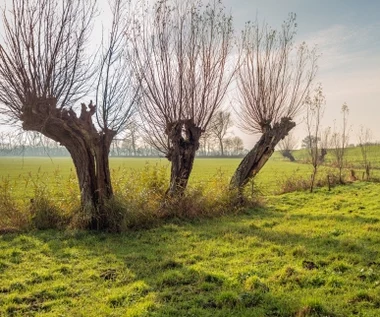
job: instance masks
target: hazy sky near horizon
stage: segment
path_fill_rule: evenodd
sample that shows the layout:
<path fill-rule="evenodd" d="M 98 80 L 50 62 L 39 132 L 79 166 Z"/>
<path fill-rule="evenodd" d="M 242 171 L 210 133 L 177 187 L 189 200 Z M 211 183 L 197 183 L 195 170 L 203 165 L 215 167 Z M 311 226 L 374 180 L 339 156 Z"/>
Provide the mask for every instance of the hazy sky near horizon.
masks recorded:
<path fill-rule="evenodd" d="M 357 142 L 357 135 L 361 125 L 371 128 L 374 140 L 380 140 L 380 1 L 376 0 L 263 0 L 224 0 L 225 7 L 231 10 L 237 29 L 242 29 L 246 21 L 258 19 L 260 21 L 264 20 L 274 28 L 279 28 L 290 12 L 296 13 L 298 26 L 296 39 L 297 43 L 304 41 L 310 46 L 316 45 L 320 56 L 318 63 L 319 67 L 316 82 L 321 82 L 326 96 L 326 107 L 322 126 L 334 126 L 334 119 L 338 129 L 341 119 L 340 108 L 345 101 L 349 108 L 349 123 L 352 127 L 350 139 L 352 143 Z M 296 119 L 298 124 L 295 131 L 300 141 L 306 134 L 306 128 L 302 121 L 302 115 Z M 257 137 L 244 136 L 246 146 L 252 146 Z"/>
<path fill-rule="evenodd" d="M 254 20 L 265 21 L 274 28 L 278 28 L 291 12 L 296 13 L 298 26 L 296 39 L 297 43 L 304 41 L 310 46 L 317 46 L 320 57 L 318 63 L 319 67 L 316 82 L 321 82 L 326 96 L 326 108 L 323 123 L 324 127 L 333 126 L 336 119 L 338 127 L 342 117 L 340 111 L 342 104 L 346 102 L 349 108 L 349 123 L 352 127 L 350 139 L 352 143 L 357 143 L 357 135 L 361 125 L 371 129 L 374 141 L 380 141 L 380 0 L 245 0 L 222 0 L 227 10 L 232 12 L 237 35 L 243 29 L 245 21 Z M 296 120 L 298 124 L 295 130 L 299 143 L 306 134 L 306 128 L 301 114 Z M 243 137 L 246 148 L 252 147 L 258 137 L 244 135 L 234 127 L 234 133 Z M 0 4 L 8 3 L 10 0 L 0 0 Z M 103 0 L 98 3 L 103 5 Z"/>

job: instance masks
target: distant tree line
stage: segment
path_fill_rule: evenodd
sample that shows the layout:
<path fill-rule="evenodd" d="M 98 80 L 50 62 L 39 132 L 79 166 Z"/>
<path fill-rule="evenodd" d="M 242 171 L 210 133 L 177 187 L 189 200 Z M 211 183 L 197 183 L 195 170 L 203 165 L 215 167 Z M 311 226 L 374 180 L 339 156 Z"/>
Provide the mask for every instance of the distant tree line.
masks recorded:
<path fill-rule="evenodd" d="M 35 132 L 8 131 L 6 132 L 0 132 L 0 156 L 49 156 L 53 157 L 66 156 L 71 156 L 65 147 L 61 146 L 55 141 Z M 228 133 L 227 129 L 232 127 L 232 121 L 230 120 L 227 127 L 224 126 L 225 132 L 220 133 L 219 124 L 225 124 L 222 122 L 214 122 L 210 128 L 209 133 L 204 133 L 200 140 L 200 147 L 197 152 L 197 156 L 204 157 L 242 157 L 246 152 L 243 141 L 240 137 Z M 109 155 L 113 157 L 159 157 L 163 154 L 143 138 L 143 135 L 137 124 L 131 122 L 119 137 L 114 138 L 111 144 Z M 230 112 L 220 112 L 230 117 Z"/>

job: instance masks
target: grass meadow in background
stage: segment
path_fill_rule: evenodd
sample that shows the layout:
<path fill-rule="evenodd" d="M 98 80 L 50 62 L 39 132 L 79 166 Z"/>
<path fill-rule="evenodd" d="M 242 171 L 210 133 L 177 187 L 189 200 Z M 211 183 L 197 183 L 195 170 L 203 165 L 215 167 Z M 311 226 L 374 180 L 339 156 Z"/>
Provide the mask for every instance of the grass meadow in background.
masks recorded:
<path fill-rule="evenodd" d="M 77 186 L 77 182 L 74 167 L 70 158 L 24 157 L 0 157 L 0 179 L 7 180 L 11 183 L 16 195 L 19 199 L 29 199 L 33 198 L 34 186 L 44 186 L 59 187 L 56 189 L 62 192 L 61 182 L 75 183 L 73 187 Z M 225 175 L 227 182 L 240 162 L 241 158 L 196 158 L 192 175 L 189 182 L 190 186 L 195 186 L 201 183 L 207 183 L 212 178 L 217 175 Z M 261 189 L 274 192 L 278 189 L 279 178 L 285 178 L 295 174 L 302 175 L 311 171 L 311 168 L 306 164 L 297 164 L 276 160 L 271 160 L 264 168 L 255 181 Z M 170 173 L 169 162 L 164 158 L 110 158 L 110 165 L 114 180 L 122 181 L 123 177 L 125 182 L 130 182 L 129 178 L 130 174 L 137 176 L 139 172 L 148 166 L 152 168 L 156 168 L 164 170 L 168 177 Z M 133 181 L 139 182 L 138 178 Z"/>
<path fill-rule="evenodd" d="M 347 147 L 345 155 L 345 162 L 347 167 L 354 168 L 362 168 L 363 164 L 362 151 L 360 146 L 353 147 Z M 371 163 L 372 167 L 376 169 L 380 169 L 380 145 L 372 145 L 367 147 L 367 153 L 368 159 Z M 294 156 L 297 161 L 305 161 L 309 160 L 309 155 L 307 149 L 301 149 L 293 152 Z M 330 150 L 327 154 L 325 158 L 325 163 L 330 165 L 334 164 L 335 159 L 332 151 Z M 275 152 L 272 157 L 272 160 L 276 160 L 282 161 L 284 160 L 280 152 Z"/>
<path fill-rule="evenodd" d="M 56 230 L 36 230 L 0 235 L 0 316 L 254 316 L 291 316 L 295 317 L 318 316 L 342 317 L 351 316 L 380 316 L 380 183 L 359 181 L 333 187 L 330 192 L 323 182 L 327 175 L 334 175 L 334 168 L 321 167 L 320 186 L 313 195 L 306 190 L 311 169 L 309 165 L 281 161 L 275 156 L 260 173 L 254 183 L 247 186 L 247 197 L 262 198 L 249 208 L 239 209 L 230 208 L 230 212 L 220 212 L 217 217 L 200 216 L 189 219 L 174 216 L 149 226 L 134 226 L 120 234 L 94 233 L 76 229 Z M 42 197 L 49 203 L 45 212 L 69 212 L 78 202 L 78 191 L 74 170 L 69 158 L 0 158 L 1 195 L 15 210 L 27 208 L 31 198 Z M 152 202 L 166 190 L 169 168 L 166 160 L 113 158 L 111 164 L 115 192 L 132 205 L 135 211 L 158 207 Z M 188 204 L 184 208 L 198 208 L 190 202 L 198 200 L 211 208 L 224 200 L 229 179 L 240 159 L 197 159 L 190 183 Z M 135 217 L 143 217 L 143 211 Z"/>

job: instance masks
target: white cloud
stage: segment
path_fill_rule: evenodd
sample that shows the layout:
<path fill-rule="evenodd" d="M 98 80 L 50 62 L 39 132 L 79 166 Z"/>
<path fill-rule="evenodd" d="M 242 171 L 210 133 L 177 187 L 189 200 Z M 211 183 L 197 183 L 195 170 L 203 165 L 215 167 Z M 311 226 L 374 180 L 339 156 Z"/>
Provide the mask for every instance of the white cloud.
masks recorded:
<path fill-rule="evenodd" d="M 364 125 L 372 130 L 375 138 L 380 140 L 380 126 L 378 122 L 380 119 L 380 40 L 378 36 L 380 33 L 380 23 L 365 26 L 335 24 L 319 31 L 308 35 L 304 40 L 311 45 L 316 44 L 321 55 L 319 62 L 319 72 L 317 80 L 322 82 L 327 102 L 323 125 L 328 126 L 333 124 L 334 119 L 340 120 L 340 109 L 342 104 L 346 101 L 350 109 L 350 115 L 349 119 L 354 131 L 358 129 L 360 125 Z"/>
<path fill-rule="evenodd" d="M 320 61 L 320 67 L 322 72 L 334 71 L 339 68 L 343 68 L 347 67 L 350 69 L 355 65 L 364 63 L 367 64 L 367 58 L 373 58 L 375 54 L 379 55 L 380 49 L 380 42 L 378 35 L 380 32 L 380 23 L 376 23 L 365 27 L 354 25 L 333 25 L 327 28 L 311 34 L 304 40 L 311 45 L 317 44 L 318 52 L 322 54 Z M 380 65 L 380 58 L 377 58 L 377 64 Z"/>

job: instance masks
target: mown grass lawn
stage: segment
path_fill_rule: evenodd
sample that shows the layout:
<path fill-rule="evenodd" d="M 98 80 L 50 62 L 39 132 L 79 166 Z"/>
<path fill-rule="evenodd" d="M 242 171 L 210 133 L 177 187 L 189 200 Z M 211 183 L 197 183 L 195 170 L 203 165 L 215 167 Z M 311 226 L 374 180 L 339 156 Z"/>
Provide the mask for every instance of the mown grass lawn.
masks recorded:
<path fill-rule="evenodd" d="M 22 234 L 10 234 L 0 236 L 0 316 L 7 316 L 375 316 L 380 316 L 380 217 L 379 184 L 361 182 L 333 188 L 331 192 L 321 188 L 314 194 L 303 192 L 268 197 L 265 205 L 249 210 L 242 214 L 188 222 L 173 220 L 158 227 L 116 235 L 71 231 L 39 231 Z"/>

